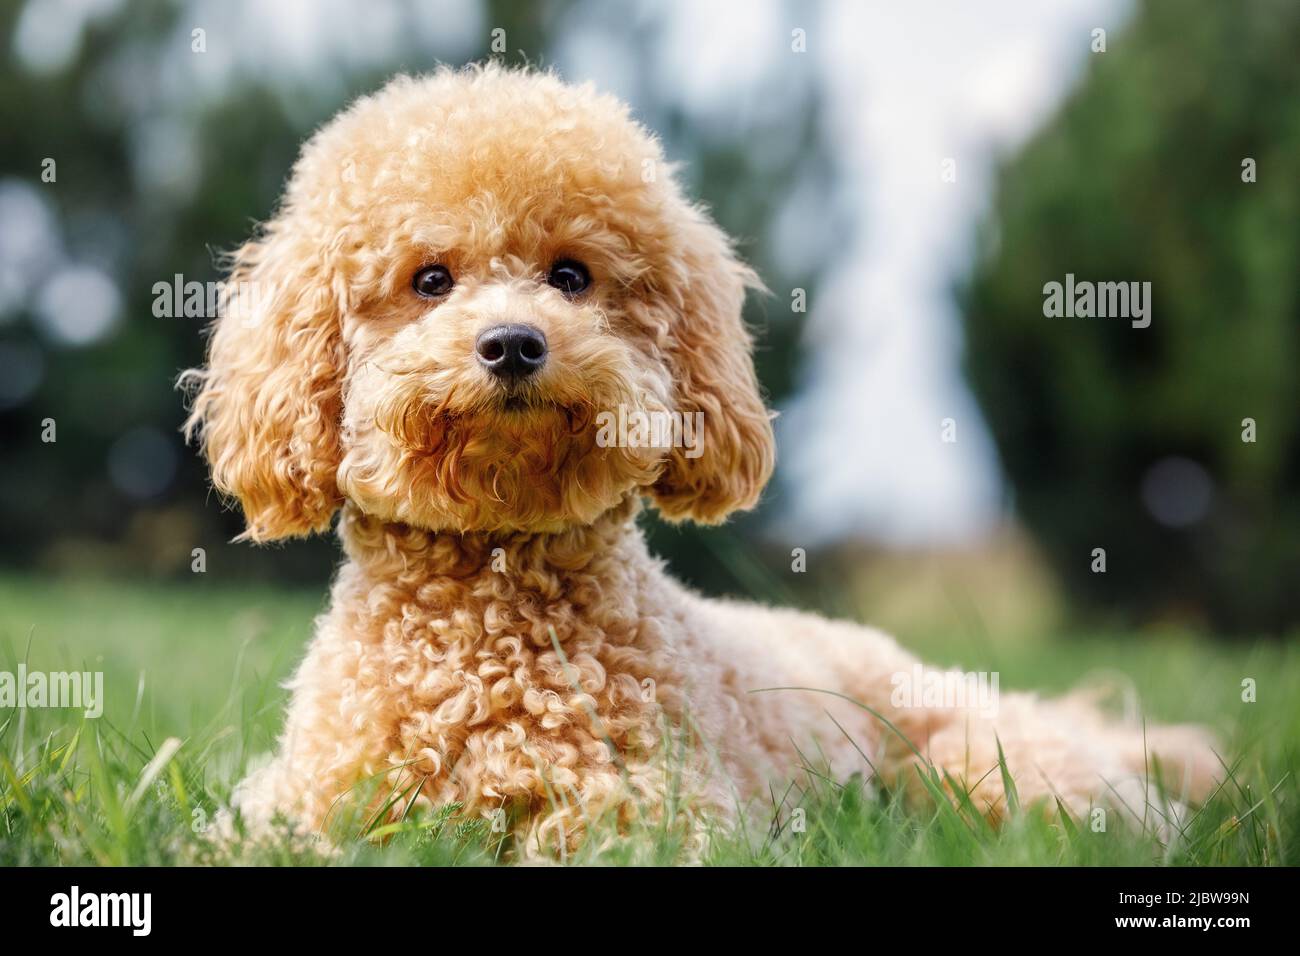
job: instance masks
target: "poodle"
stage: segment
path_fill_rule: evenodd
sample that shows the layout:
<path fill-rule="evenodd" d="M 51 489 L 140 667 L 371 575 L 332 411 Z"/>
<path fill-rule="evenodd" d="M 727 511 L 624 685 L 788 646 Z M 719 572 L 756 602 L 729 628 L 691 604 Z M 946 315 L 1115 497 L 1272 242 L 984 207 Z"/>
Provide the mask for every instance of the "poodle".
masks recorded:
<path fill-rule="evenodd" d="M 755 374 L 741 302 L 760 282 L 705 211 L 686 198 L 659 144 L 616 99 L 537 71 L 485 66 L 396 79 L 345 109 L 304 145 L 274 218 L 236 253 L 204 367 L 185 373 L 193 397 L 185 433 L 199 440 L 217 490 L 243 507 L 245 541 L 270 542 L 337 527 L 345 555 L 307 653 L 288 685 L 292 695 L 277 754 L 238 785 L 232 802 L 251 827 L 288 820 L 303 832 L 323 832 L 336 808 L 357 801 L 372 820 L 398 818 L 415 801 L 492 819 L 539 855 L 574 847 L 597 830 L 615 835 L 642 820 L 683 826 L 694 836 L 741 819 L 812 753 L 831 777 L 942 786 L 995 821 L 1016 801 L 1080 815 L 1100 806 L 1137 818 L 1158 799 L 1152 765 L 1168 770 L 1187 799 L 1203 797 L 1215 778 L 1210 738 L 1196 727 L 1136 727 L 1105 717 L 1086 701 L 1001 693 L 994 708 L 899 691 L 919 663 L 884 633 L 806 613 L 701 597 L 672 579 L 648 549 L 636 520 L 646 501 L 668 520 L 715 524 L 755 504 L 774 465 L 774 431 Z M 1006 793 L 1000 765 L 1014 778 L 1016 795 Z M 629 426 L 611 437 L 610 414 Z M 683 422 L 703 427 L 685 442 Z"/>

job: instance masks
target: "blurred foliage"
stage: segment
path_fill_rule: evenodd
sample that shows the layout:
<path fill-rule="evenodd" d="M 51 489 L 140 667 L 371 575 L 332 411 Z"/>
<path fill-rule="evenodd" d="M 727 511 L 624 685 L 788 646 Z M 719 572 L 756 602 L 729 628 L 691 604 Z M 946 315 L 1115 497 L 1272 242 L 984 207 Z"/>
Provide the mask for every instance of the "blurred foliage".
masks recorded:
<path fill-rule="evenodd" d="M 384 63 L 360 67 L 325 62 L 317 82 L 240 74 L 220 89 L 160 89 L 166 58 L 189 55 L 191 17 L 186 5 L 129 0 L 113 13 L 91 22 L 73 60 L 53 74 L 31 73 L 13 53 L 22 3 L 0 4 L 0 128 L 5 129 L 0 181 L 28 184 L 52 207 L 67 261 L 92 264 L 113 278 L 122 296 L 121 320 L 111 336 L 82 348 L 62 345 L 42 328 L 35 301 L 43 276 L 33 276 L 33 292 L 14 314 L 0 318 L 0 346 L 38 357 L 44 375 L 35 391 L 16 406 L 0 409 L 0 563 L 56 571 L 92 571 L 161 577 L 189 573 L 191 548 L 206 547 L 212 573 L 314 582 L 325 577 L 336 558 L 335 542 L 327 538 L 266 551 L 227 543 L 241 528 L 239 515 L 220 508 L 199 458 L 181 444 L 182 397 L 172 389 L 177 372 L 202 360 L 201 319 L 154 317 L 152 286 L 181 273 L 188 282 L 220 279 L 217 257 L 249 236 L 256 221 L 269 218 L 301 141 L 353 97 L 380 86 L 392 72 L 428 70 L 449 56 L 445 50 L 421 48 L 423 32 L 405 31 Z M 493 28 L 505 28 L 511 52 L 500 56 L 507 63 L 549 64 L 553 42 L 578 26 L 622 43 L 631 58 L 637 116 L 662 134 L 670 158 L 683 161 L 691 192 L 708 203 L 774 292 L 773 299 L 751 298 L 748 320 L 760 331 L 759 373 L 774 403 L 791 388 L 800 318 L 783 305 L 792 286 L 815 292 L 817 276 L 785 273 L 765 240 L 792 183 L 831 179 L 815 83 L 803 62 L 764 80 L 793 110 L 758 111 L 752 127 L 705 128 L 655 79 L 644 31 L 616 9 L 588 3 L 576 19 L 574 2 L 529 3 L 485 3 L 478 50 L 448 60 L 457 63 L 487 57 Z M 123 435 L 142 429 L 172 446 L 175 473 L 156 494 L 132 495 L 111 477 L 108 463 Z M 649 518 L 654 545 L 686 579 L 711 590 L 738 590 L 740 584 L 700 541 L 700 531 L 664 527 Z M 196 180 L 183 190 L 166 188 L 147 159 L 149 123 L 159 123 L 169 149 L 187 140 L 196 145 Z M 752 537 L 761 516 L 732 526 L 737 541 Z M 41 183 L 42 160 L 57 158 L 57 182 Z M 41 442 L 41 422 L 57 421 L 57 444 Z M 823 230 L 828 248 L 839 240 L 833 214 Z M 401 8 L 412 18 L 431 14 L 418 3 Z M 209 44 L 237 42 L 237 37 L 213 35 Z M 165 454 L 156 467 L 174 467 Z"/>
<path fill-rule="evenodd" d="M 987 254 L 962 293 L 967 326 L 967 368 L 1012 483 L 1017 509 L 1075 595 L 1094 607 L 1137 617 L 1186 617 L 1234 630 L 1279 629 L 1300 620 L 1300 298 L 1300 6 L 1291 0 L 1222 3 L 1217 0 L 1155 0 L 1141 4 L 1130 27 L 1093 58 L 1087 79 L 1050 124 L 1001 170 L 996 210 L 984 240 Z M 1153 306 L 1151 327 L 1134 329 L 1126 319 L 1044 317 L 1044 285 L 1069 274 L 1082 281 L 1151 281 Z M 1190 460 L 1208 471 L 1214 491 L 1205 517 L 1183 528 L 1160 524 L 1144 504 L 1142 484 L 1153 465 L 1169 456 Z M 1091 572 L 1093 548 L 1107 549 L 1107 573 Z M 1258 182 L 1242 182 L 1245 157 L 1257 160 Z M 1257 442 L 1241 440 L 1246 417 L 1257 421 Z"/>

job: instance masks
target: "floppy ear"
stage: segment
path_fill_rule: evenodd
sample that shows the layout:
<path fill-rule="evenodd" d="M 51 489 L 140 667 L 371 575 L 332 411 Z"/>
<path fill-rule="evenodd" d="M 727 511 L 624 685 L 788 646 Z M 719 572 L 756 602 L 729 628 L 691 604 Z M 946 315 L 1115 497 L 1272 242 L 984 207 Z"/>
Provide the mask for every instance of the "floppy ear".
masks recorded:
<path fill-rule="evenodd" d="M 326 529 L 341 500 L 335 479 L 340 457 L 339 438 L 343 365 L 338 296 L 318 246 L 301 237 L 304 233 L 282 219 L 270 224 L 262 237 L 246 243 L 236 254 L 222 299 L 222 312 L 212 327 L 207 367 L 186 372 L 181 383 L 199 386 L 185 428 L 187 439 L 198 435 L 217 490 L 240 501 L 247 527 L 237 540 L 267 541 Z"/>
<path fill-rule="evenodd" d="M 705 524 L 720 524 L 732 511 L 753 508 L 771 473 L 776 452 L 770 416 L 761 397 L 752 360 L 752 342 L 741 317 L 746 288 L 763 288 L 755 273 L 736 258 L 726 236 L 701 210 L 691 208 L 676 234 L 684 246 L 676 261 L 679 272 L 663 293 L 673 314 L 668 322 L 666 350 L 676 387 L 676 411 L 686 415 L 703 412 L 703 437 L 697 457 L 688 457 L 685 448 L 673 448 L 660 476 L 648 491 L 662 515 L 672 521 L 688 519 Z"/>

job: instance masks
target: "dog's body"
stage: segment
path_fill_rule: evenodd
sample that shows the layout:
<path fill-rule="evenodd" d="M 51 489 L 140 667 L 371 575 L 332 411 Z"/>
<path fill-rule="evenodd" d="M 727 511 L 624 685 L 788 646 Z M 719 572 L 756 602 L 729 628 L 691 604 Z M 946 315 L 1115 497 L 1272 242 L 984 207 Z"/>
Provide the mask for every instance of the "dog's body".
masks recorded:
<path fill-rule="evenodd" d="M 897 678 L 916 662 L 882 633 L 801 613 L 706 600 L 677 585 L 647 551 L 634 517 L 646 497 L 668 518 L 714 523 L 755 502 L 773 465 L 773 440 L 739 313 L 746 286 L 756 282 L 703 212 L 684 201 L 656 144 L 615 101 L 541 75 L 486 69 L 397 82 L 338 117 L 305 147 L 277 220 L 236 256 L 236 280 L 263 284 L 255 306 L 232 299 L 217 327 L 189 426 L 201 434 L 218 489 L 240 499 L 254 541 L 323 530 L 338 509 L 346 559 L 312 645 L 296 676 L 280 754 L 240 786 L 237 804 L 251 822 L 283 815 L 315 829 L 359 782 L 380 780 L 378 803 L 395 815 L 416 797 L 486 815 L 501 810 L 537 850 L 573 844 L 596 816 L 657 818 L 670 804 L 680 820 L 725 820 L 812 754 L 834 775 L 901 776 L 918 759 L 930 761 L 994 818 L 1004 809 L 998 745 L 1026 803 L 1057 798 L 1076 814 L 1097 802 L 1140 817 L 1149 798 L 1148 749 L 1182 772 L 1194 797 L 1210 785 L 1212 761 L 1204 736 L 1189 728 L 1123 728 L 1083 704 L 1004 694 L 995 713 L 897 699 Z M 619 408 L 704 415 L 704 440 L 697 458 L 661 441 L 610 447 L 595 440 L 594 415 Z"/>

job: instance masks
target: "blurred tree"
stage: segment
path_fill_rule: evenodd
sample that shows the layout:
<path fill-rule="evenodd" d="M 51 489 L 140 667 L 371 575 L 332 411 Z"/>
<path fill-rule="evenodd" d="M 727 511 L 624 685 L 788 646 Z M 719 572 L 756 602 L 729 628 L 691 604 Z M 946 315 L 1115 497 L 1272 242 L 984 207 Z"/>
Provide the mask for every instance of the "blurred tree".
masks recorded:
<path fill-rule="evenodd" d="M 208 488 L 205 467 L 181 442 L 182 398 L 172 388 L 177 372 L 202 360 L 201 319 L 153 315 L 154 285 L 178 274 L 198 282 L 221 278 L 217 254 L 235 247 L 271 212 L 302 139 L 354 96 L 378 87 L 393 72 L 427 70 L 450 56 L 455 63 L 487 57 L 497 27 L 508 40 L 507 63 L 552 63 L 555 43 L 574 34 L 574 0 L 535 4 L 493 0 L 483 4 L 475 50 L 443 48 L 435 30 L 403 30 L 392 48 L 364 62 L 323 63 L 318 76 L 270 82 L 265 71 L 175 90 L 157 82 L 169 57 L 188 57 L 194 11 L 189 5 L 130 0 L 64 29 L 83 32 L 68 62 L 39 70 L 16 54 L 21 17 L 40 0 L 0 5 L 0 115 L 0 184 L 12 184 L 52 212 L 60 247 L 32 270 L 17 304 L 0 301 L 0 377 L 18 373 L 35 383 L 24 393 L 0 391 L 0 559 L 10 566 L 168 575 L 188 572 L 192 547 L 208 549 L 210 572 L 316 582 L 330 572 L 337 550 L 329 538 L 268 551 L 227 544 L 242 526 L 238 514 L 222 510 Z M 664 135 L 671 158 L 686 161 L 693 194 L 713 204 L 718 217 L 776 294 L 771 307 L 754 297 L 748 319 L 760 332 L 760 374 L 774 402 L 790 389 L 801 316 L 784 307 L 790 287 L 814 287 L 815 275 L 787 273 L 763 242 L 793 181 L 824 179 L 829 170 L 814 81 L 768 76 L 768 85 L 797 91 L 793 109 L 761 114 L 751 128 L 701 129 L 658 79 L 645 41 L 646 26 L 599 4 L 585 4 L 582 28 L 606 31 L 632 52 L 637 114 Z M 117 325 L 101 339 L 74 346 L 52 334 L 40 298 L 59 270 L 87 263 L 111 279 L 120 296 Z M 699 531 L 664 527 L 649 517 L 656 546 L 686 578 L 711 589 L 737 589 L 738 582 L 700 542 Z M 209 56 L 244 38 L 209 29 Z M 432 16 L 428 7 L 400 3 L 392 9 L 409 18 Z M 827 222 L 827 249 L 836 242 L 832 215 L 810 208 L 806 214 Z M 57 421 L 57 443 L 41 441 L 41 422 Z M 42 162 L 57 159 L 57 181 L 41 182 Z M 755 529 L 751 520 L 731 532 L 743 539 Z"/>
<path fill-rule="evenodd" d="M 1232 630 L 1280 628 L 1300 621 L 1300 211 L 1300 6 L 1289 0 L 1226 4 L 1210 0 L 1148 0 L 1105 54 L 1095 54 L 1085 82 L 1052 122 L 1001 170 L 996 210 L 982 245 L 990 251 L 962 292 L 967 329 L 967 368 L 1014 489 L 1016 507 L 1076 596 L 1087 605 L 1138 615 L 1200 618 Z M 1091 281 L 1151 281 L 1153 306 L 1150 328 L 1133 328 L 1127 319 L 1046 317 L 1043 286 L 1068 276 Z M 1106 573 L 1093 571 L 1094 548 L 1106 549 Z M 1256 422 L 1256 441 L 1243 441 L 1244 418 Z M 1242 181 L 1247 158 L 1256 163 L 1257 181 Z"/>

